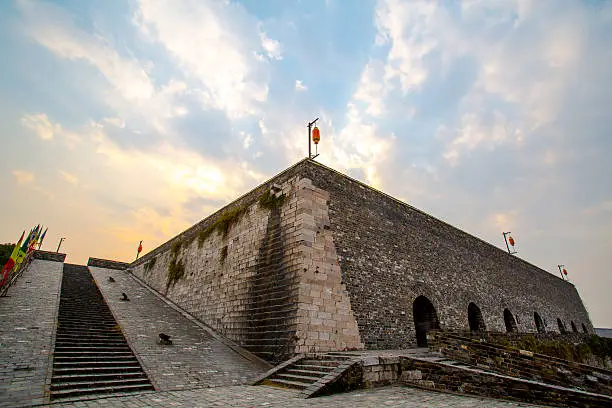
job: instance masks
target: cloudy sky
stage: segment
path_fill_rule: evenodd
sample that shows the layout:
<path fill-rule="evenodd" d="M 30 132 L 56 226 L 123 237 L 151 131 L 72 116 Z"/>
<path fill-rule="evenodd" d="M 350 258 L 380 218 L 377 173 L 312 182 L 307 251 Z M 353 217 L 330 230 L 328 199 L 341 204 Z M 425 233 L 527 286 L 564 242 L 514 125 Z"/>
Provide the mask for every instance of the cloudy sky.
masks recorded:
<path fill-rule="evenodd" d="M 320 161 L 393 195 L 503 249 L 502 231 L 513 231 L 520 257 L 558 275 L 557 264 L 564 263 L 584 300 L 596 326 L 612 327 L 610 292 L 612 285 L 612 113 L 612 1 L 542 0 L 443 1 L 439 2 L 384 0 L 231 0 L 108 0 L 0 1 L 0 135 L 3 148 L 0 164 L 0 182 L 4 190 L 0 220 L 0 241 L 15 241 L 23 230 L 39 223 L 50 226 L 44 249 L 54 250 L 61 236 L 70 262 L 82 263 L 90 256 L 132 261 L 139 240 L 143 239 L 146 252 L 306 155 L 305 122 L 320 116 Z"/>

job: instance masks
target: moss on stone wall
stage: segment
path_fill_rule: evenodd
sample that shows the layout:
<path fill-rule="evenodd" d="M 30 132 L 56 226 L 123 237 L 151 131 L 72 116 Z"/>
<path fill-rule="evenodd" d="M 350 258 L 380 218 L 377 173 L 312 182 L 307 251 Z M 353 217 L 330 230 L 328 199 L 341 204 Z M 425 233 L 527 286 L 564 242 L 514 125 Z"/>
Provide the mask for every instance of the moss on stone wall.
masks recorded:
<path fill-rule="evenodd" d="M 229 209 L 222 213 L 220 217 L 206 228 L 202 230 L 198 233 L 198 246 L 201 248 L 205 240 L 215 231 L 219 234 L 221 234 L 226 237 L 232 225 L 239 221 L 248 210 L 248 205 L 244 205 Z"/>
<path fill-rule="evenodd" d="M 258 204 L 260 208 L 264 208 L 269 210 L 280 207 L 283 205 L 285 198 L 285 194 L 281 194 L 279 197 L 269 191 L 267 191 L 258 198 Z"/>
<path fill-rule="evenodd" d="M 144 264 L 144 270 L 148 272 L 154 268 L 156 261 L 156 257 L 154 257 Z"/>
<path fill-rule="evenodd" d="M 168 269 L 167 288 L 171 286 L 184 276 L 184 266 L 181 259 L 177 259 L 182 245 L 182 241 L 176 240 L 172 245 L 170 256 L 170 261 L 168 265 Z"/>
<path fill-rule="evenodd" d="M 508 347 L 530 351 L 534 353 L 541 354 L 576 362 L 583 363 L 588 363 L 589 359 L 593 356 L 597 358 L 605 365 L 606 358 L 612 358 L 612 339 L 603 338 L 596 335 L 592 335 L 586 338 L 584 342 L 576 343 L 570 342 L 566 340 L 561 336 L 557 339 L 539 339 L 534 336 L 528 335 L 523 336 L 512 343 L 507 340 L 495 339 L 493 343 Z"/>

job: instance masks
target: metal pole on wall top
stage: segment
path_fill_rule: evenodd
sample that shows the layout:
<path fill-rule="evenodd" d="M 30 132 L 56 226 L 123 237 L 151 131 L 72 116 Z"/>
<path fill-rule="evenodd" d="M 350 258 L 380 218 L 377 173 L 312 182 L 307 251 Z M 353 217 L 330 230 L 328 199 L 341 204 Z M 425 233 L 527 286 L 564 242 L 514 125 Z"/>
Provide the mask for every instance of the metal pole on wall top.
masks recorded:
<path fill-rule="evenodd" d="M 59 253 L 59 250 L 62 244 L 63 240 L 65 240 L 65 239 L 63 236 L 62 239 L 61 237 L 57 248 L 56 253 Z"/>
<path fill-rule="evenodd" d="M 316 118 L 316 119 L 311 122 L 310 121 L 307 125 L 308 131 L 308 158 L 310 159 L 314 158 L 319 155 L 317 154 L 313 156 L 311 152 L 311 139 L 312 127 L 319 119 L 320 118 Z"/>

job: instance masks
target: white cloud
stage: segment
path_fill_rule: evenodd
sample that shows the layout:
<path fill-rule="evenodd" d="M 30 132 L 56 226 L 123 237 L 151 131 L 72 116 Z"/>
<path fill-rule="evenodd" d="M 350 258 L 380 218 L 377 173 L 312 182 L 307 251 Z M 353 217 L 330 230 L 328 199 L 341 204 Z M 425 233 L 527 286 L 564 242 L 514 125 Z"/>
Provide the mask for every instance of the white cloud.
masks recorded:
<path fill-rule="evenodd" d="M 157 1 L 141 0 L 138 4 L 135 21 L 142 33 L 152 40 L 161 44 L 174 59 L 188 77 L 197 79 L 204 88 L 200 90 L 202 101 L 210 107 L 225 110 L 230 117 L 241 117 L 256 112 L 260 103 L 266 101 L 268 92 L 265 64 L 256 57 L 256 50 L 261 45 L 253 42 L 253 35 L 258 39 L 257 22 L 252 19 L 241 6 L 225 2 L 197 1 L 184 0 L 165 3 Z M 269 52 L 276 52 L 275 45 L 271 39 L 267 44 Z"/>
<path fill-rule="evenodd" d="M 59 174 L 62 179 L 70 184 L 75 185 L 75 186 L 79 184 L 79 182 L 78 178 L 74 175 L 70 173 L 63 170 L 59 170 Z"/>
<path fill-rule="evenodd" d="M 80 138 L 76 133 L 63 129 L 61 125 L 53 122 L 43 113 L 33 113 L 31 114 L 25 114 L 21 119 L 22 126 L 35 132 L 40 139 L 45 140 L 51 140 L 57 136 L 61 136 L 64 142 L 72 150 L 76 144 L 80 142 Z"/>
<path fill-rule="evenodd" d="M 21 118 L 21 122 L 22 126 L 35 132 L 40 139 L 45 140 L 52 140 L 54 137 L 54 135 L 61 131 L 61 126 L 51 123 L 46 114 L 40 113 L 36 113 L 32 114 L 26 114 Z"/>
<path fill-rule="evenodd" d="M 354 100 L 366 103 L 366 113 L 373 116 L 381 116 L 385 110 L 384 103 L 384 98 L 389 89 L 389 87 L 384 78 L 384 64 L 380 61 L 373 60 L 369 62 L 365 67 L 362 73 L 358 87 L 353 96 Z"/>
<path fill-rule="evenodd" d="M 295 85 L 295 89 L 299 91 L 304 91 L 308 90 L 307 86 L 303 84 L 304 83 L 300 80 L 296 80 Z"/>
<path fill-rule="evenodd" d="M 254 140 L 252 134 L 242 131 L 241 130 L 240 134 L 242 138 L 243 144 L 244 149 L 248 149 L 252 144 Z"/>
<path fill-rule="evenodd" d="M 261 44 L 263 48 L 266 52 L 269 58 L 277 60 L 283 60 L 282 51 L 282 47 L 280 43 L 276 40 L 270 39 L 264 31 L 260 29 L 260 34 Z"/>
<path fill-rule="evenodd" d="M 12 173 L 18 185 L 23 185 L 33 183 L 35 179 L 35 176 L 33 172 L 30 172 L 22 170 L 17 169 L 12 171 Z"/>
<path fill-rule="evenodd" d="M 33 39 L 60 57 L 76 61 L 82 60 L 96 67 L 104 76 L 113 87 L 117 91 L 127 100 L 133 102 L 140 102 L 151 99 L 154 92 L 154 87 L 147 73 L 137 60 L 120 56 L 110 45 L 108 41 L 99 35 L 91 35 L 76 28 L 71 16 L 61 9 L 51 4 L 26 0 L 20 0 L 17 4 L 24 18 L 26 29 Z"/>

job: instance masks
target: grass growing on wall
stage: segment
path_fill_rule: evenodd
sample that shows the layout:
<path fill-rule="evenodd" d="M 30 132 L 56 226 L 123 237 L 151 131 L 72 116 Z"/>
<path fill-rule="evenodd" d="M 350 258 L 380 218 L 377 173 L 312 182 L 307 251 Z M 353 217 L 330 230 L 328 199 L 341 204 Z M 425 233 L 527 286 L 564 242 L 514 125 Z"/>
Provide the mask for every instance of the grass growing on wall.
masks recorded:
<path fill-rule="evenodd" d="M 199 232 L 198 237 L 198 246 L 201 248 L 205 240 L 215 231 L 219 234 L 221 234 L 226 237 L 231 227 L 241 219 L 244 214 L 248 211 L 248 205 L 245 205 L 226 210 L 217 220 L 206 228 Z"/>
<path fill-rule="evenodd" d="M 536 353 L 581 363 L 587 362 L 589 358 L 593 356 L 598 358 L 605 365 L 606 358 L 612 358 L 612 340 L 594 335 L 589 336 L 586 342 L 575 344 L 562 339 L 539 339 L 534 336 L 527 335 L 521 338 L 513 344 L 504 338 L 496 339 L 495 343 L 503 346 L 530 351 Z"/>
<path fill-rule="evenodd" d="M 281 194 L 279 197 L 269 191 L 267 191 L 259 197 L 258 203 L 260 208 L 264 208 L 269 210 L 280 207 L 283 205 L 285 198 L 285 194 Z"/>
<path fill-rule="evenodd" d="M 147 272 L 151 270 L 152 270 L 155 265 L 156 261 L 156 257 L 153 257 L 152 259 L 145 263 L 144 268 L 145 271 Z"/>
<path fill-rule="evenodd" d="M 180 240 L 173 242 L 171 249 L 170 260 L 168 267 L 168 274 L 167 287 L 173 285 L 180 279 L 184 276 L 184 266 L 181 260 L 177 260 L 182 244 Z"/>

